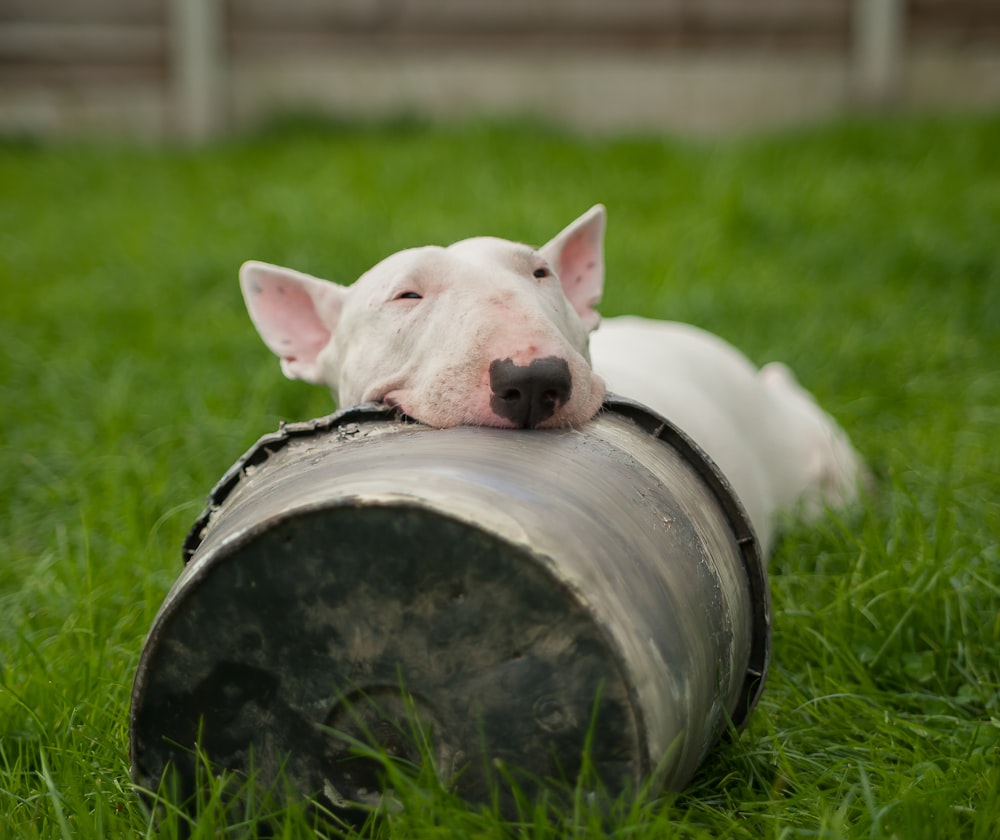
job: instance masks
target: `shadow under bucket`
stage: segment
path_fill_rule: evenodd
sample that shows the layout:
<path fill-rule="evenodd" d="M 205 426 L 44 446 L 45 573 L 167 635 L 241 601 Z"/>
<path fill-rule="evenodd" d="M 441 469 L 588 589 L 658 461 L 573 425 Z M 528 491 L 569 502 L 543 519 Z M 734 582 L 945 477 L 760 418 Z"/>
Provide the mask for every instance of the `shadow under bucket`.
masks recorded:
<path fill-rule="evenodd" d="M 281 778 L 297 792 L 334 808 L 378 802 L 376 766 L 356 758 L 351 740 L 372 742 L 388 754 L 418 759 L 408 735 L 415 721 L 429 736 L 429 750 L 439 773 L 467 800 L 489 801 L 491 768 L 498 760 L 534 779 L 576 778 L 586 744 L 595 773 L 612 793 L 638 786 L 657 770 L 657 782 L 675 790 L 688 782 L 722 732 L 745 721 L 761 691 L 770 648 L 769 596 L 764 568 L 747 517 L 712 462 L 679 431 L 637 403 L 610 397 L 600 415 L 580 429 L 518 431 L 477 428 L 433 429 L 400 418 L 385 407 L 363 406 L 266 435 L 221 479 L 185 545 L 186 567 L 161 606 L 142 652 L 133 690 L 130 721 L 132 773 L 139 786 L 155 790 L 170 765 L 184 794 L 194 792 L 197 744 L 216 766 L 250 773 L 263 785 Z"/>

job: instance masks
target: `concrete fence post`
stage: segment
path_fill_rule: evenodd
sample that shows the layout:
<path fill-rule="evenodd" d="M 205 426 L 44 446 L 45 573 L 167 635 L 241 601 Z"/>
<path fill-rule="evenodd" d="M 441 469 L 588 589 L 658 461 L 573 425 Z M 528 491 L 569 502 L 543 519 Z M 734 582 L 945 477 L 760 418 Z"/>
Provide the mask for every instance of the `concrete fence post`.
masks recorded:
<path fill-rule="evenodd" d="M 218 134 L 225 128 L 227 121 L 226 88 L 226 67 L 224 49 L 224 0 L 169 0 L 170 82 L 172 89 L 174 121 L 173 132 L 182 139 L 191 142 L 202 141 Z"/>
<path fill-rule="evenodd" d="M 859 105 L 870 107 L 882 107 L 897 104 L 900 99 L 905 58 L 906 0 L 853 0 L 852 17 L 851 73 L 854 98 Z"/>

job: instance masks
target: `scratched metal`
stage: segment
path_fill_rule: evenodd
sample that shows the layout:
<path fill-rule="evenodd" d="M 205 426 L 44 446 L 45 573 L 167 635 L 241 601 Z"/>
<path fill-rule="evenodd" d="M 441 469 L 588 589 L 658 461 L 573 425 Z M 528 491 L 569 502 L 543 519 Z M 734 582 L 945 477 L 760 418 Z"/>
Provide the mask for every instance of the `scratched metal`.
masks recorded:
<path fill-rule="evenodd" d="M 378 765 L 357 757 L 351 739 L 373 743 L 389 754 L 416 761 L 421 729 L 438 772 L 469 800 L 489 800 L 498 762 L 525 781 L 576 777 L 586 739 L 595 771 L 612 792 L 634 787 L 656 773 L 656 783 L 680 789 L 731 724 L 741 725 L 759 697 L 769 657 L 770 621 L 766 575 L 748 521 L 716 467 L 685 436 L 640 405 L 611 397 L 599 417 L 577 430 L 430 429 L 368 405 L 266 435 L 221 479 L 185 545 L 186 567 L 159 611 L 143 649 L 133 689 L 130 721 L 132 772 L 139 785 L 155 789 L 169 764 L 183 793 L 195 791 L 195 743 L 220 767 L 250 772 L 264 785 L 280 776 L 299 793 L 334 808 L 379 801 Z"/>

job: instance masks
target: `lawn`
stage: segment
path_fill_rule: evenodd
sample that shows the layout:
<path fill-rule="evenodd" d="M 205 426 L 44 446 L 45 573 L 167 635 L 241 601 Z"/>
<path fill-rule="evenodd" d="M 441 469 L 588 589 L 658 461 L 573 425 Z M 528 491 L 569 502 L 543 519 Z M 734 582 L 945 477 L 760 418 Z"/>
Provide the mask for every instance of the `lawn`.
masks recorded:
<path fill-rule="evenodd" d="M 877 492 L 860 514 L 788 531 L 770 564 L 774 612 L 773 666 L 763 698 L 746 731 L 714 751 L 690 787 L 678 794 L 647 793 L 604 807 L 579 796 L 568 805 L 526 803 L 520 821 L 505 825 L 488 809 L 468 808 L 435 786 L 399 782 L 406 808 L 360 829 L 365 837 L 995 837 L 1000 823 L 1000 157 L 1000 116 L 853 121 L 795 133 L 711 143 L 644 137 L 581 139 L 533 124 L 347 127 L 300 122 L 197 150 L 0 141 L 0 726 L 0 838 L 154 836 L 156 830 L 130 784 L 127 755 L 128 695 L 145 632 L 181 565 L 180 544 L 215 481 L 254 440 L 280 423 L 329 413 L 328 393 L 285 380 L 245 316 L 236 281 L 237 266 L 249 257 L 277 262 L 345 283 L 399 247 L 490 233 L 540 244 L 598 200 L 609 209 L 605 315 L 627 312 L 694 322 L 726 337 L 758 362 L 786 360 L 849 432 L 877 476 Z M 256 836 L 260 815 L 247 808 L 222 832 L 218 786 L 207 793 L 193 837 Z M 277 837 L 310 836 L 308 816 L 293 805 L 269 818 Z M 168 810 L 161 836 L 180 835 L 183 818 Z"/>

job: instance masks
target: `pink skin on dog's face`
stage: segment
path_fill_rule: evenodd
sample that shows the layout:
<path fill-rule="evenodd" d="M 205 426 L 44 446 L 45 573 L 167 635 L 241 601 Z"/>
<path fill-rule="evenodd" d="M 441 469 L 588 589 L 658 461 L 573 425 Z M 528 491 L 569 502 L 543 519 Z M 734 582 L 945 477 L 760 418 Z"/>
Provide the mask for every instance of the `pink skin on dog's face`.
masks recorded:
<path fill-rule="evenodd" d="M 330 362 L 339 368 L 339 392 L 342 403 L 380 401 L 399 406 L 406 414 L 433 426 L 477 425 L 511 427 L 526 425 L 497 411 L 491 373 L 501 365 L 525 369 L 538 359 L 562 360 L 568 379 L 563 393 L 553 398 L 550 415 L 530 425 L 541 427 L 575 425 L 590 419 L 600 407 L 604 394 L 603 383 L 592 373 L 587 352 L 587 335 L 563 294 L 558 280 L 537 251 L 499 241 L 471 240 L 446 249 L 427 248 L 392 256 L 359 280 L 354 291 L 357 297 L 345 306 L 340 328 L 331 345 Z"/>
<path fill-rule="evenodd" d="M 602 238 L 605 212 L 598 205 L 540 250 L 488 236 L 465 240 L 446 248 L 432 246 L 402 251 L 383 260 L 347 289 L 290 270 L 248 262 L 240 275 L 251 316 L 268 346 L 281 357 L 286 375 L 328 385 L 344 406 L 374 400 L 395 405 L 413 418 L 437 427 L 472 425 L 543 428 L 578 425 L 595 416 L 605 396 L 603 381 L 592 372 L 587 348 L 588 332 L 599 320 L 593 307 L 599 298 L 603 279 Z"/>

